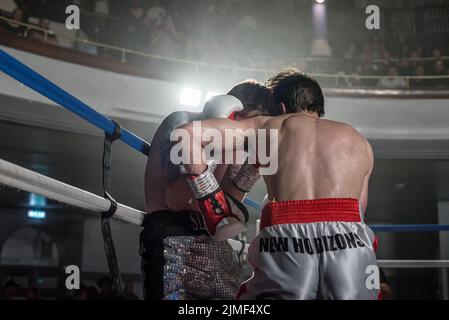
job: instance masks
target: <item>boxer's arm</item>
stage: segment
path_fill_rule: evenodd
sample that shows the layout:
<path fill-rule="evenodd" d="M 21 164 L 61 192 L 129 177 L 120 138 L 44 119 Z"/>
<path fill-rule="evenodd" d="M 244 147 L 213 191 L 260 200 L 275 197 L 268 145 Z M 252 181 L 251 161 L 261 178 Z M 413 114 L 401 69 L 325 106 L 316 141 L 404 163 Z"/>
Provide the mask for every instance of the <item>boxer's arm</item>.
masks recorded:
<path fill-rule="evenodd" d="M 233 185 L 232 180 L 234 179 L 242 165 L 234 164 L 229 165 L 223 164 L 222 165 L 218 165 L 216 170 L 214 171 L 214 175 L 219 182 L 221 189 L 239 201 L 243 200 L 246 194 L 240 190 Z"/>
<path fill-rule="evenodd" d="M 245 138 L 244 133 L 247 129 L 256 128 L 256 118 L 254 118 L 237 121 L 226 119 L 212 119 L 192 122 L 177 128 L 186 131 L 188 139 L 181 139 L 181 143 L 183 150 L 189 150 L 190 154 L 190 159 L 198 158 L 198 153 L 196 156 L 194 152 L 200 152 L 202 163 L 194 163 L 184 164 L 186 171 L 190 173 L 197 174 L 203 173 L 207 166 L 204 161 L 204 148 L 209 145 L 217 151 L 234 151 L 238 149 L 243 149 Z M 221 133 L 221 139 L 215 139 L 215 138 L 208 140 L 202 138 L 208 136 L 207 131 L 213 131 Z M 226 131 L 232 133 L 236 138 L 231 140 L 231 143 L 225 139 Z"/>
<path fill-rule="evenodd" d="M 365 214 L 368 202 L 368 191 L 369 179 L 371 175 L 373 169 L 374 163 L 374 159 L 373 152 L 371 146 L 367 140 L 366 143 L 368 155 L 368 161 L 369 169 L 367 173 L 364 178 L 361 195 L 360 199 L 360 203 L 362 210 L 362 214 Z"/>

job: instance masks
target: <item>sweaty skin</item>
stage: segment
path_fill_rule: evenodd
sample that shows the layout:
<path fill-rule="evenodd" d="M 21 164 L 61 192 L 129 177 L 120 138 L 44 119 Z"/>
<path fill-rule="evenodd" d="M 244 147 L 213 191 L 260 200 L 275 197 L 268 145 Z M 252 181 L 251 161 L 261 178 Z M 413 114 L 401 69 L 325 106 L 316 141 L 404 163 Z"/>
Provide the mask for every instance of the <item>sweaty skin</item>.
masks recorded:
<path fill-rule="evenodd" d="M 315 114 L 301 112 L 274 117 L 257 117 L 244 120 L 238 122 L 225 119 L 216 119 L 201 121 L 202 132 L 210 128 L 218 129 L 224 134 L 224 129 L 277 129 L 279 138 L 278 151 L 278 171 L 273 175 L 265 175 L 264 179 L 268 190 L 268 199 L 277 201 L 296 200 L 306 200 L 326 198 L 353 198 L 358 199 L 364 212 L 367 206 L 368 194 L 368 182 L 373 166 L 373 155 L 371 147 L 366 139 L 348 124 L 329 120 L 321 119 Z M 187 167 L 192 172 L 204 170 L 204 165 L 198 164 Z M 209 142 L 202 142 L 195 136 L 189 143 L 200 144 L 204 147 Z M 192 123 L 181 127 L 192 133 L 193 128 Z"/>

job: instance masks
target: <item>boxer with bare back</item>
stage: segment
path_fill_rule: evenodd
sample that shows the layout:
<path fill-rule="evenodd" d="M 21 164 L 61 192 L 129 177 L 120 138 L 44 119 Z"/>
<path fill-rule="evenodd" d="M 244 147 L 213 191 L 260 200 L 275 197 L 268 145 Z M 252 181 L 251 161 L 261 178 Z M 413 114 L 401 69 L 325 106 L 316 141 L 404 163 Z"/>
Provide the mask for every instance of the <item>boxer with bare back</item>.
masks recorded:
<path fill-rule="evenodd" d="M 364 137 L 348 124 L 324 119 L 324 98 L 320 87 L 315 79 L 291 69 L 282 72 L 269 80 L 269 85 L 272 89 L 282 115 L 275 117 L 256 117 L 237 122 L 225 119 L 201 121 L 201 135 L 213 128 L 225 134 L 225 130 L 233 129 L 237 137 L 250 129 L 257 130 L 257 141 L 266 139 L 268 130 L 276 130 L 278 134 L 277 141 L 268 141 L 270 151 L 278 154 L 278 170 L 273 174 L 263 176 L 267 187 L 269 201 L 262 211 L 259 235 L 251 242 L 248 259 L 254 268 L 254 275 L 241 286 L 238 297 L 242 299 L 378 299 L 379 290 L 375 273 L 371 274 L 377 268 L 375 252 L 376 243 L 373 232 L 363 221 L 368 197 L 368 182 L 373 166 L 373 154 L 370 145 Z M 190 178 L 203 175 L 209 168 L 203 163 L 182 163 Z M 193 136 L 188 144 L 205 146 L 215 143 Z M 234 150 L 239 147 L 235 144 L 227 145 L 223 143 L 221 148 Z M 207 217 L 217 214 L 207 208 L 201 212 Z M 193 134 L 193 123 L 181 127 Z M 259 155 L 256 144 L 248 149 L 256 150 L 257 159 Z"/>

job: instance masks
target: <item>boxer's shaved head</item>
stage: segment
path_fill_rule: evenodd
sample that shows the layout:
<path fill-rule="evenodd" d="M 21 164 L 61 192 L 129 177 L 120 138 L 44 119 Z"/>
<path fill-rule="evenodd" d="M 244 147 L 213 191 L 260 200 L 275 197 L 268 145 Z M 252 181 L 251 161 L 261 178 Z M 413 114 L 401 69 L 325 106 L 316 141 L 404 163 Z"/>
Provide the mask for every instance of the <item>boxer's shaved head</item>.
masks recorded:
<path fill-rule="evenodd" d="M 244 107 L 244 111 L 241 113 L 248 113 L 254 111 L 254 115 L 274 116 L 279 114 L 278 109 L 276 105 L 274 97 L 270 89 L 269 89 L 263 84 L 255 80 L 251 79 L 238 84 L 231 89 L 227 94 L 235 97 L 241 101 Z"/>
<path fill-rule="evenodd" d="M 267 86 L 272 90 L 277 103 L 284 103 L 287 113 L 294 113 L 303 111 L 315 113 L 320 117 L 323 117 L 325 113 L 324 106 L 324 97 L 321 88 L 316 79 L 293 68 L 289 68 L 282 71 L 268 80 Z"/>

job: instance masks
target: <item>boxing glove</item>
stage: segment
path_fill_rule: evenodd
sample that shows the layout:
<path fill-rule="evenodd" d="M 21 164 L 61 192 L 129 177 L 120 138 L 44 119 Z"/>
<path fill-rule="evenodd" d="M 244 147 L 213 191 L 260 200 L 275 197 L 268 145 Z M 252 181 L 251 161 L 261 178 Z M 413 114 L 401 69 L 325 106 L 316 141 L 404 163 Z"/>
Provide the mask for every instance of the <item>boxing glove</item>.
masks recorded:
<path fill-rule="evenodd" d="M 233 119 L 235 113 L 239 112 L 243 110 L 243 105 L 241 101 L 233 96 L 229 95 L 218 95 L 211 98 L 205 103 L 202 113 L 205 119 L 218 118 L 229 118 Z"/>
<path fill-rule="evenodd" d="M 210 235 L 217 241 L 224 241 L 240 233 L 244 228 L 244 224 L 248 219 L 248 212 L 244 205 L 240 202 L 224 192 L 220 187 L 209 165 L 201 175 L 191 175 L 187 174 L 187 181 L 196 198 L 207 228 Z"/>

